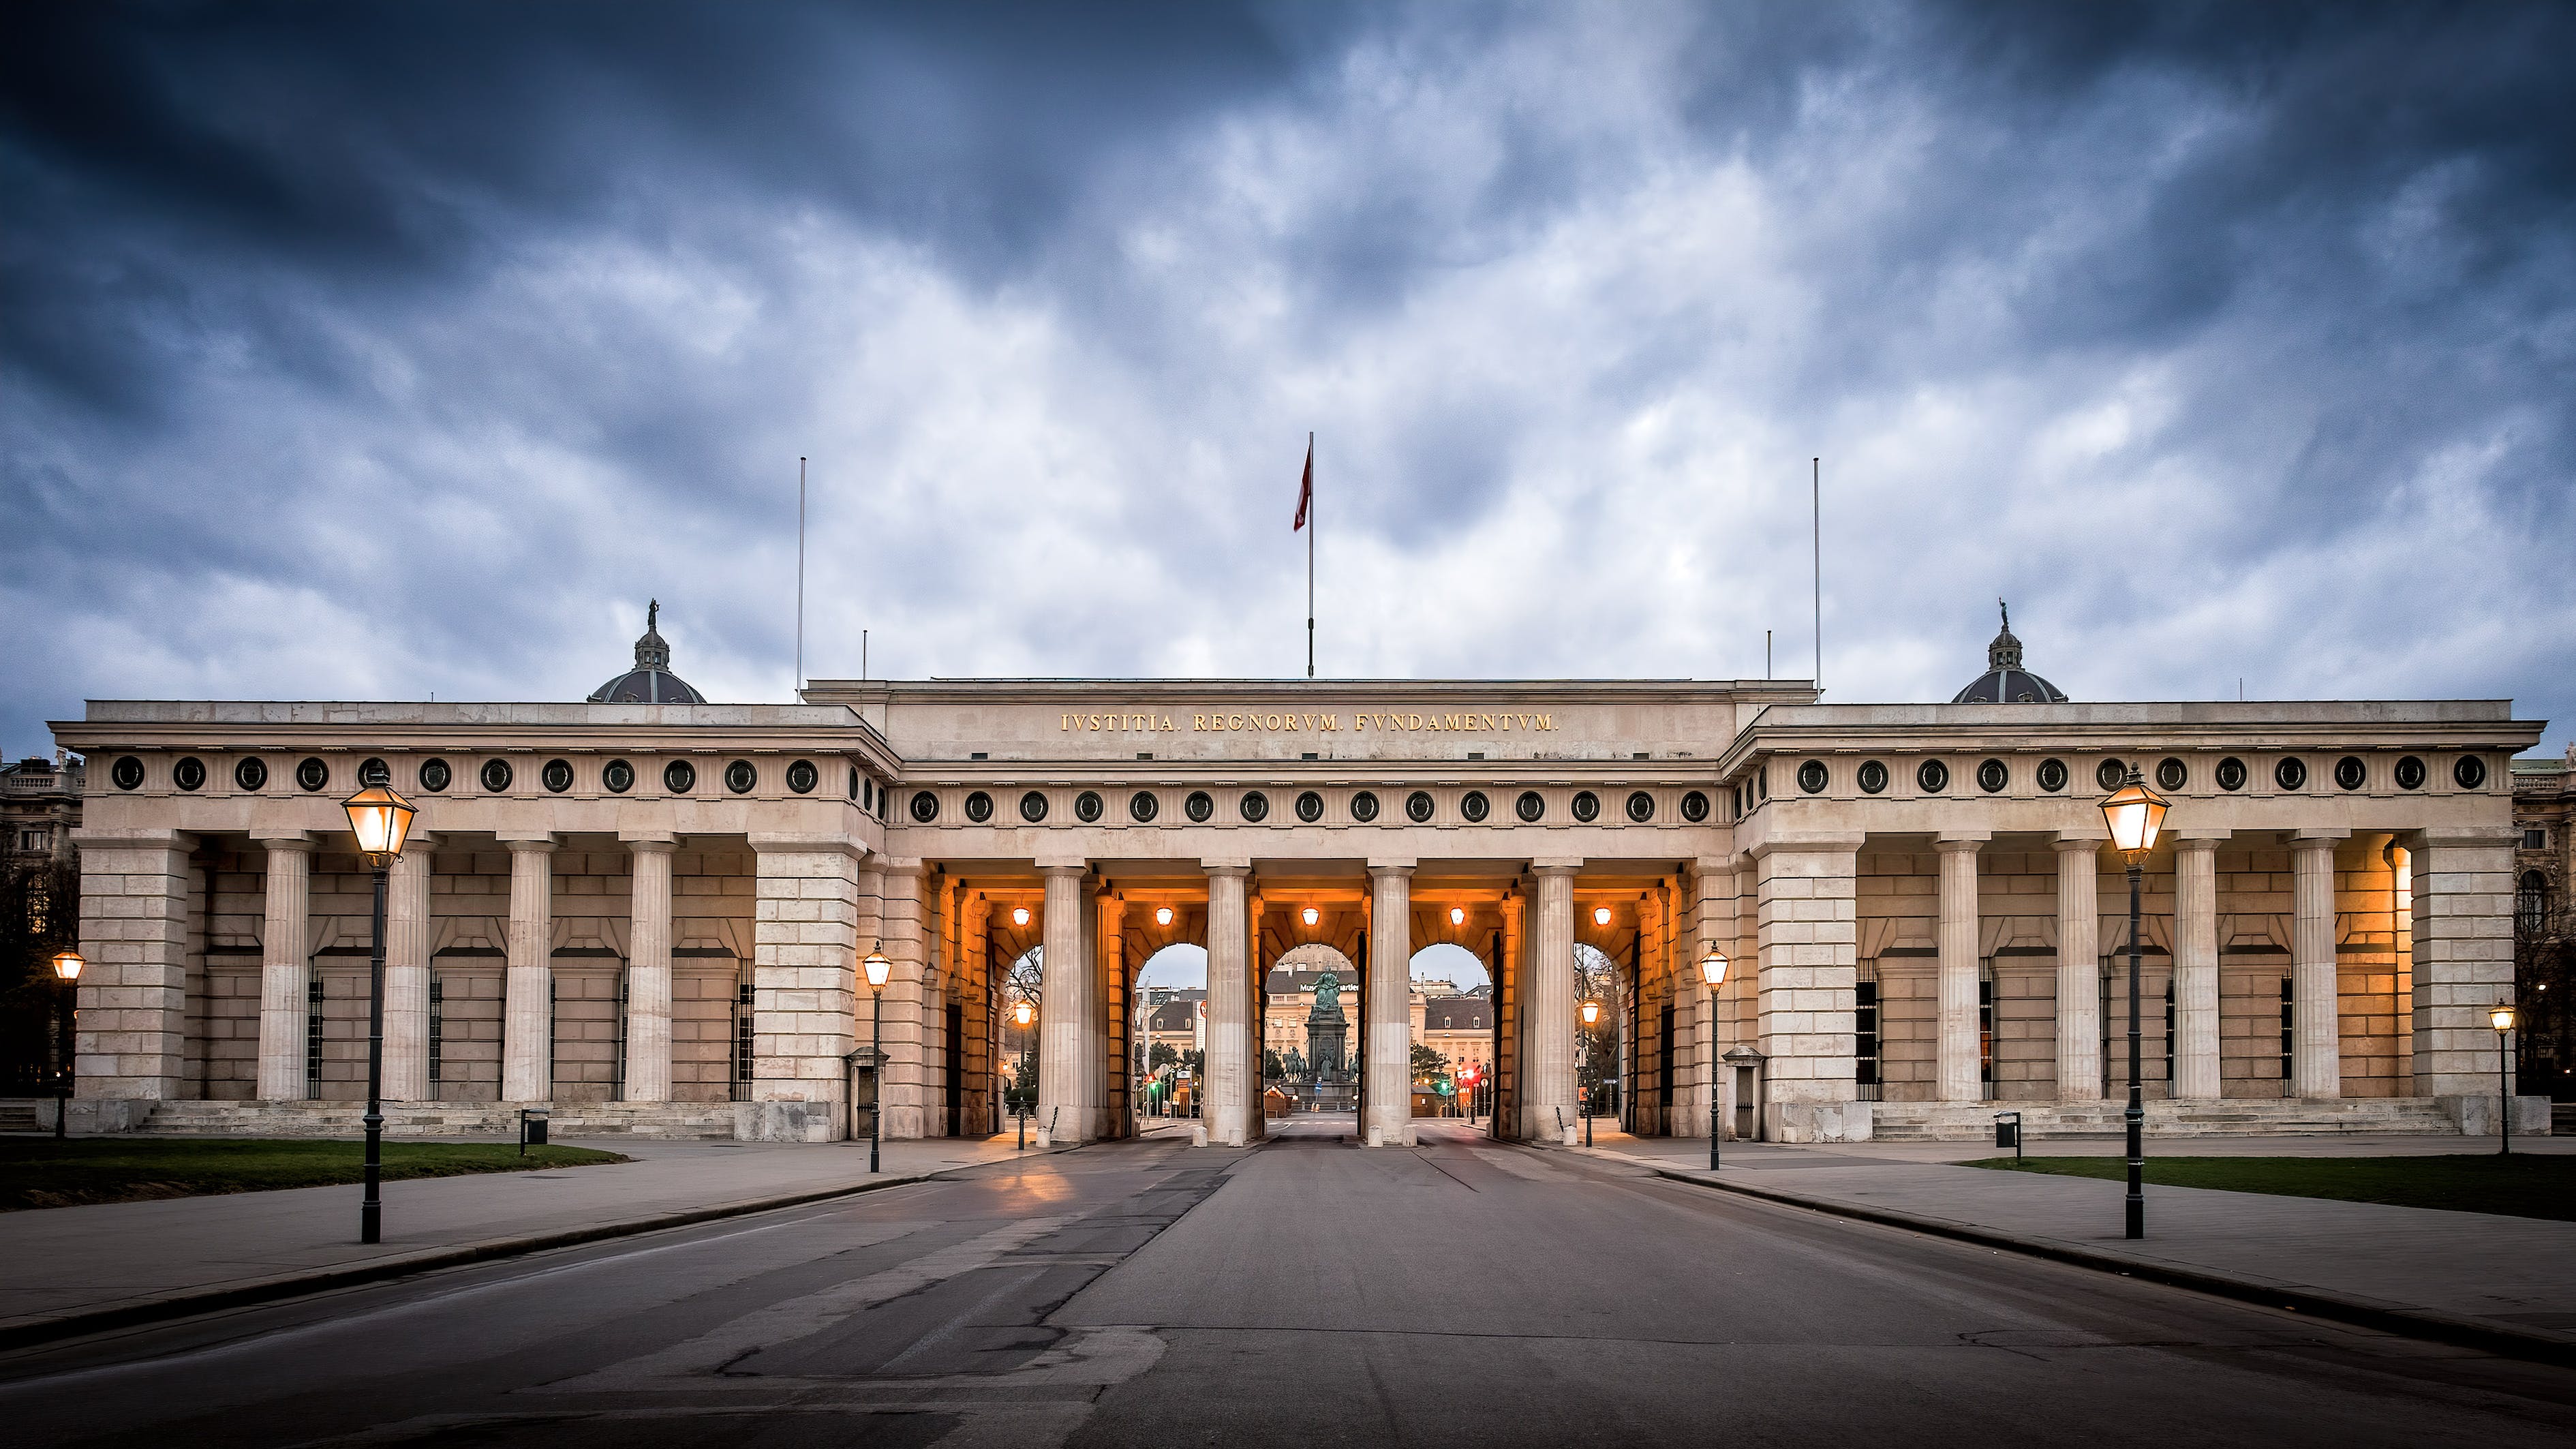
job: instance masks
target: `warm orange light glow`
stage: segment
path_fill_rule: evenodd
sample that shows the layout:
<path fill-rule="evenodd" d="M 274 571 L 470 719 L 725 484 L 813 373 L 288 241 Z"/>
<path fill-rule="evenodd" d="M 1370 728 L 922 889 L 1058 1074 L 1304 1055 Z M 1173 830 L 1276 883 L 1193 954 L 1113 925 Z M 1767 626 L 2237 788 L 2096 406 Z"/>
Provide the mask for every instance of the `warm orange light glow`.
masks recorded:
<path fill-rule="evenodd" d="M 1607 907 L 1596 907 L 1593 912 L 1593 919 L 1596 926 L 1605 927 L 1610 924 L 1612 917 L 1612 911 Z"/>
<path fill-rule="evenodd" d="M 2169 801 L 2145 787 L 2137 769 L 2132 766 L 2126 783 L 2100 803 L 2115 846 L 2134 860 L 2153 848 L 2169 808 Z"/>
<path fill-rule="evenodd" d="M 1031 913 L 1026 907 L 1015 907 L 1012 912 L 1012 920 L 1014 925 L 1018 927 L 1025 927 L 1030 923 Z"/>
<path fill-rule="evenodd" d="M 1586 1026 L 1596 1024 L 1600 1016 L 1602 1008 L 1599 1002 L 1594 1000 L 1586 1000 L 1581 1007 L 1582 1018 Z"/>
<path fill-rule="evenodd" d="M 1168 906 L 1158 907 L 1155 913 L 1155 919 L 1157 926 L 1168 927 L 1172 924 L 1174 917 L 1174 910 Z"/>
<path fill-rule="evenodd" d="M 1306 927 L 1315 927 L 1320 921 L 1320 912 L 1316 907 L 1308 906 L 1301 911 L 1301 920 Z"/>
<path fill-rule="evenodd" d="M 379 865 L 400 855 L 417 810 L 409 800 L 386 786 L 367 786 L 342 803 L 358 842 L 360 852 Z"/>
<path fill-rule="evenodd" d="M 68 949 L 54 955 L 50 960 L 57 978 L 67 983 L 76 982 L 86 962 L 84 957 L 75 950 Z"/>
<path fill-rule="evenodd" d="M 1466 918 L 1466 913 L 1463 907 L 1453 907 L 1449 910 L 1449 920 L 1453 927 L 1463 925 Z"/>
<path fill-rule="evenodd" d="M 881 951 L 881 942 L 879 948 L 872 950 L 862 963 L 867 980 L 872 989 L 882 989 L 889 978 L 892 963 Z"/>
<path fill-rule="evenodd" d="M 1712 945 L 1699 963 L 1705 983 L 1713 989 L 1723 984 L 1730 963 L 1728 958 Z"/>
<path fill-rule="evenodd" d="M 1013 1019 L 1018 1026 L 1025 1028 L 1031 1024 L 1034 1016 L 1034 1009 L 1031 1003 L 1022 998 L 1013 1008 Z"/>
<path fill-rule="evenodd" d="M 2499 1003 L 2489 1012 L 2492 1027 L 2500 1033 L 2511 1031 L 2515 1023 L 2515 1008 L 2509 1003 Z"/>

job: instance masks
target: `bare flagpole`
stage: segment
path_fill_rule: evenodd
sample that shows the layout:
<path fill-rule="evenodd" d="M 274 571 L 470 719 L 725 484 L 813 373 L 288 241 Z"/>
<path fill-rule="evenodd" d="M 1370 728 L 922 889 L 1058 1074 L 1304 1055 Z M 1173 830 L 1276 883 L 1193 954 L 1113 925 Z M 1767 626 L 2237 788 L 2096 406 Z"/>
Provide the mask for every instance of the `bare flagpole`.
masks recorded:
<path fill-rule="evenodd" d="M 802 667 L 802 648 L 805 574 L 806 504 L 806 458 L 800 455 L 799 466 L 797 590 L 796 617 L 796 693 L 800 695 L 804 677 Z"/>
<path fill-rule="evenodd" d="M 1309 655 L 1307 677 L 1311 680 L 1315 675 L 1315 537 L 1318 526 L 1314 515 L 1310 498 L 1308 521 L 1309 555 L 1309 612 L 1307 622 L 1309 641 Z M 1310 472 L 1315 436 L 1310 430 Z"/>
<path fill-rule="evenodd" d="M 1815 673 L 1813 682 L 1820 696 L 1822 692 L 1821 675 L 1821 521 L 1820 498 L 1820 457 L 1811 458 L 1811 514 L 1813 530 L 1813 549 Z"/>

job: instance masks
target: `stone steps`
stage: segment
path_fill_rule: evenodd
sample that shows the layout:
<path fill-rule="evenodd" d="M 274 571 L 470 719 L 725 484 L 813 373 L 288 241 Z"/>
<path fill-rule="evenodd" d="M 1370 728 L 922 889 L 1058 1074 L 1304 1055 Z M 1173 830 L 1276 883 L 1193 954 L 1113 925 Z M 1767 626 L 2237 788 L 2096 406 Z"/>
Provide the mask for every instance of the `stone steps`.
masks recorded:
<path fill-rule="evenodd" d="M 2370 1134 L 2455 1134 L 2461 1129 L 2443 1106 L 2426 1097 L 2335 1100 L 2224 1100 L 2217 1102 L 2146 1102 L 2145 1134 L 2156 1139 L 2226 1135 L 2339 1136 Z M 2054 1138 L 2117 1138 L 2125 1135 L 2124 1108 L 2121 1104 L 2064 1106 L 2051 1104 L 1965 1103 L 1874 1103 L 1872 1138 L 1881 1141 L 1991 1141 L 1996 1113 L 2020 1112 L 2025 1143 Z"/>
<path fill-rule="evenodd" d="M 362 1103 L 169 1101 L 160 1103 L 136 1130 L 140 1135 L 345 1138 L 364 1134 Z M 737 1135 L 737 1103 L 563 1103 L 553 1108 L 549 1124 L 551 1137 L 627 1136 L 656 1139 L 729 1140 Z M 387 1137 L 416 1138 L 479 1136 L 516 1138 L 519 1129 L 516 1105 L 396 1103 L 383 1108 Z"/>
<path fill-rule="evenodd" d="M 52 1123 L 51 1104 L 28 1099 L 0 1099 L 0 1133 L 29 1133 L 51 1130 Z"/>

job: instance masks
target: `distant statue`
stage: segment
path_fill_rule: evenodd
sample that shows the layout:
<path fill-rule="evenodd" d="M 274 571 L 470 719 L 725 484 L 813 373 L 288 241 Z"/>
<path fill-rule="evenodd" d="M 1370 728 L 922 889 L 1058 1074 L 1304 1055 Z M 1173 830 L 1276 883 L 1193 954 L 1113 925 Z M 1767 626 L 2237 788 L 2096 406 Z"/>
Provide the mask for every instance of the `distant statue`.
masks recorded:
<path fill-rule="evenodd" d="M 1329 1017 L 1340 1014 L 1341 986 L 1337 976 L 1332 971 L 1326 971 L 1315 984 L 1315 1001 L 1313 1009 L 1313 1015 Z"/>
<path fill-rule="evenodd" d="M 658 608 L 658 599 L 653 599 L 648 604 L 648 633 L 657 630 Z"/>

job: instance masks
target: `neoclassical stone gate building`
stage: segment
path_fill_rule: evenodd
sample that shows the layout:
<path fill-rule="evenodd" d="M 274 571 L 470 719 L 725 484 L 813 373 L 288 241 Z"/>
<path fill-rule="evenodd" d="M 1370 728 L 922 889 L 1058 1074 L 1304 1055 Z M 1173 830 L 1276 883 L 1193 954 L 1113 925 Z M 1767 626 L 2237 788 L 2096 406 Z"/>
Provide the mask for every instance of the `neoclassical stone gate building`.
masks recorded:
<path fill-rule="evenodd" d="M 1726 1131 L 1794 1142 L 1981 1130 L 1994 1102 L 2081 1127 L 2123 1092 L 2127 898 L 2095 801 L 2133 763 L 2175 804 L 2146 876 L 2147 1082 L 2160 1130 L 2219 1120 L 2335 1126 L 2490 1124 L 2499 1051 L 2485 1013 L 2512 985 L 2510 758 L 2541 735 L 2503 702 L 2065 704 L 1999 636 L 1988 673 L 1951 705 L 1823 705 L 1801 681 L 822 681 L 786 706 L 697 703 L 649 632 L 636 669 L 582 704 L 95 702 L 56 736 L 88 759 L 76 1124 L 113 1130 L 225 1103 L 349 1103 L 363 1094 L 368 888 L 337 802 L 376 777 L 418 801 L 420 834 L 391 879 L 386 1092 L 415 1131 L 537 1102 L 604 1127 L 826 1140 L 843 1135 L 871 1013 L 858 958 L 885 951 L 883 1122 L 890 1136 L 988 1133 L 1000 1126 L 999 984 L 1010 961 L 1043 946 L 1039 1131 L 1058 1142 L 1128 1134 L 1134 976 L 1166 944 L 1199 942 L 1209 960 L 1204 1133 L 1219 1144 L 1259 1138 L 1260 982 L 1280 954 L 1319 941 L 1355 962 L 1367 1138 L 1409 1140 L 1409 959 L 1435 941 L 1472 950 L 1493 974 L 1499 1134 L 1561 1138 L 1574 1119 L 1575 943 L 1597 947 L 1626 974 L 1629 1126 L 1644 1133 Z M 1695 966 L 1712 945 L 1736 964 L 1713 1000 Z"/>

